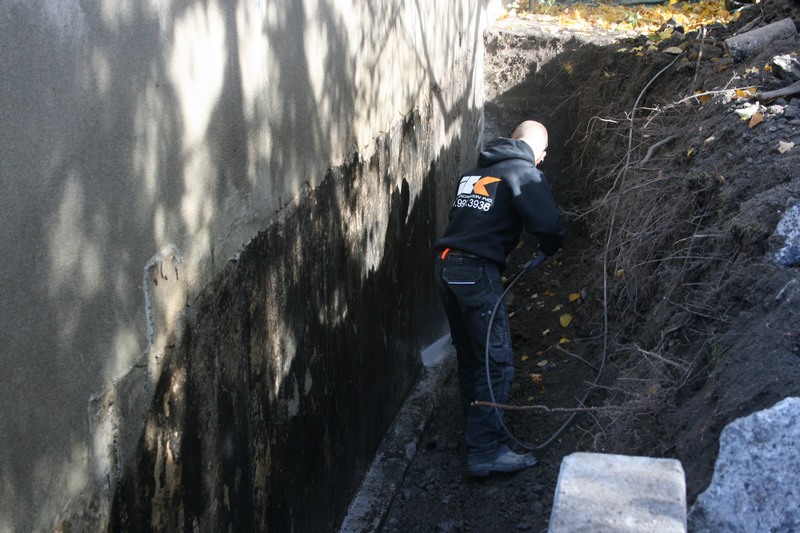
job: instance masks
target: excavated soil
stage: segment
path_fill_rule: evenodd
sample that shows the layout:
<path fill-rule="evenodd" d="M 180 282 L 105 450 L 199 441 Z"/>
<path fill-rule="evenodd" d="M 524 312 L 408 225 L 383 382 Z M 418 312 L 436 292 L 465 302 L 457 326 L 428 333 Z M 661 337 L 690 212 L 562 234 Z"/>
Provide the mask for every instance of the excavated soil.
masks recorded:
<path fill-rule="evenodd" d="M 799 51 L 800 40 L 776 41 L 738 63 L 726 55 L 723 41 L 757 18 L 758 26 L 791 16 L 800 25 L 800 5 L 789 0 L 762 3 L 733 23 L 683 35 L 678 27 L 670 40 L 648 49 L 644 36 L 570 34 L 541 22 L 507 19 L 487 33 L 487 78 L 486 138 L 509 133 L 520 119 L 535 118 L 547 124 L 552 133 L 545 168 L 571 231 L 563 251 L 515 283 L 508 300 L 515 353 L 516 377 L 509 404 L 524 409 L 507 411 L 508 426 L 522 445 L 537 448 L 538 466 L 518 474 L 475 480 L 466 477 L 462 419 L 454 376 L 445 387 L 403 485 L 399 488 L 383 527 L 386 532 L 441 532 L 546 531 L 561 458 L 578 450 L 678 458 L 684 466 L 690 505 L 711 479 L 721 429 L 731 421 L 800 393 L 800 289 L 797 266 L 778 266 L 771 260 L 782 240 L 773 233 L 784 212 L 800 203 L 800 95 L 761 102 L 738 89 L 756 87 L 757 93 L 789 85 L 770 64 L 775 56 Z M 512 255 L 509 277 L 537 250 L 534 237 L 528 237 Z M 739 118 L 757 103 L 762 122 Z M 679 58 L 664 51 L 674 45 L 684 49 Z M 574 417 L 562 433 L 556 433 L 570 415 Z"/>

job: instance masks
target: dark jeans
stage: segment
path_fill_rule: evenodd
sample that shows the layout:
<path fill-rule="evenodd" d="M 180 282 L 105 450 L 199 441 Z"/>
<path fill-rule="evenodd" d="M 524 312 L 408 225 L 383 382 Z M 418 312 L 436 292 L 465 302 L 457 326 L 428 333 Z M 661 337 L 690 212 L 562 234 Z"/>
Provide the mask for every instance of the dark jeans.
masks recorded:
<path fill-rule="evenodd" d="M 474 400 L 491 401 L 486 374 L 486 353 L 485 348 L 489 319 L 496 302 L 501 298 L 503 291 L 501 276 L 495 263 L 478 258 L 450 253 L 443 259 L 437 254 L 435 272 L 438 289 L 450 326 L 452 340 L 457 352 L 459 388 L 465 415 L 465 437 L 468 454 L 494 450 L 498 445 L 506 441 L 507 437 L 500 423 L 501 410 L 489 407 L 470 406 Z M 504 404 L 507 400 L 514 372 L 507 312 L 505 303 L 501 303 L 493 320 L 489 351 L 489 371 L 495 402 Z"/>

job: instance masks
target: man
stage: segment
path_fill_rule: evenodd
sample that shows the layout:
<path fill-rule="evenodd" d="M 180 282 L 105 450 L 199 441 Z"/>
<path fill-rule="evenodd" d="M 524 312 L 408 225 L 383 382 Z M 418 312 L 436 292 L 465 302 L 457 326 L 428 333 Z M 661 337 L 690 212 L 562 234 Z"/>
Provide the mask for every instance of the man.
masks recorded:
<path fill-rule="evenodd" d="M 452 340 L 457 352 L 459 388 L 465 416 L 465 437 L 468 455 L 467 468 L 470 476 L 486 476 L 494 472 L 515 472 L 532 466 L 537 462 L 533 454 L 518 454 L 508 448 L 499 409 L 470 405 L 475 401 L 491 401 L 486 372 L 486 340 L 490 316 L 504 289 L 501 274 L 507 267 L 506 256 L 518 244 L 523 227 L 538 238 L 541 251 L 550 257 L 561 247 L 565 230 L 548 184 L 537 167 L 545 157 L 548 140 L 547 129 L 540 122 L 524 121 L 516 128 L 511 139 L 500 138 L 480 153 L 478 166 L 462 174 L 445 233 L 436 243 L 436 282 L 450 326 Z M 514 373 L 507 310 L 502 302 L 493 320 L 489 351 L 489 371 L 494 398 L 497 403 L 506 403 Z"/>

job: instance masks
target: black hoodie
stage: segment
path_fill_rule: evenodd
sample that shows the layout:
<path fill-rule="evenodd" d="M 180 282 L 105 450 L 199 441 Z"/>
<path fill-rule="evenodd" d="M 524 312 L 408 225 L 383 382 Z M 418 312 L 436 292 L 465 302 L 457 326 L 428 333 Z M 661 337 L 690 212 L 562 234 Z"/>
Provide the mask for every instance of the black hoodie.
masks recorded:
<path fill-rule="evenodd" d="M 560 215 L 545 177 L 536 167 L 533 150 L 525 141 L 500 138 L 480 153 L 477 166 L 461 175 L 455 201 L 450 212 L 448 225 L 443 235 L 436 243 L 435 248 L 441 250 L 448 248 L 457 249 L 496 262 L 502 271 L 507 267 L 506 256 L 518 243 L 523 227 L 538 238 L 541 250 L 547 255 L 552 255 L 561 247 L 565 230 L 560 219 Z"/>

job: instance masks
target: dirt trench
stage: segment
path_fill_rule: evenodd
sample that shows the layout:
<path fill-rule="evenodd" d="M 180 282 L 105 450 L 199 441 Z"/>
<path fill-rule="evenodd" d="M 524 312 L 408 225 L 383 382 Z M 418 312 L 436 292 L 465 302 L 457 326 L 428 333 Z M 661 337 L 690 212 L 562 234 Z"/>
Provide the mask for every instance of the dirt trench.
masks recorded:
<path fill-rule="evenodd" d="M 800 144 L 800 99 L 779 100 L 764 108 L 764 124 L 759 129 L 735 118 L 730 88 L 754 85 L 770 89 L 782 83 L 762 69 L 759 79 L 744 74 L 778 54 L 797 49 L 797 41 L 773 43 L 767 50 L 738 64 L 726 57 L 720 40 L 759 15 L 765 22 L 799 14 L 791 2 L 774 2 L 729 27 L 712 28 L 704 34 L 677 34 L 650 54 L 631 52 L 647 42 L 643 37 L 606 34 L 576 35 L 533 21 L 506 20 L 487 33 L 485 140 L 509 133 L 520 120 L 533 117 L 550 127 L 550 148 L 543 166 L 571 231 L 565 247 L 558 255 L 518 281 L 508 299 L 517 374 L 509 403 L 524 409 L 507 412 L 508 427 L 520 442 L 536 449 L 551 439 L 574 412 L 574 420 L 544 449 L 537 449 L 538 466 L 514 475 L 475 480 L 466 477 L 463 425 L 454 376 L 446 383 L 404 482 L 398 490 L 381 530 L 387 532 L 546 531 L 561 458 L 578 450 L 678 458 L 685 469 L 690 504 L 710 481 L 721 429 L 730 421 L 800 393 L 800 358 L 797 267 L 779 267 L 769 260 L 777 244 L 772 233 L 781 213 L 799 202 L 798 152 L 779 153 L 779 142 Z M 509 277 L 537 251 L 534 237 L 527 236 L 510 258 Z M 661 52 L 671 44 L 686 44 L 686 62 Z M 713 95 L 703 103 L 686 98 L 698 89 Z M 575 411 L 546 412 L 545 407 Z"/>

